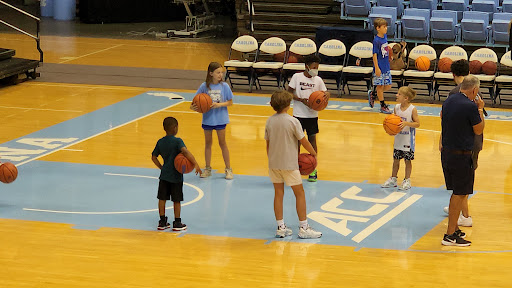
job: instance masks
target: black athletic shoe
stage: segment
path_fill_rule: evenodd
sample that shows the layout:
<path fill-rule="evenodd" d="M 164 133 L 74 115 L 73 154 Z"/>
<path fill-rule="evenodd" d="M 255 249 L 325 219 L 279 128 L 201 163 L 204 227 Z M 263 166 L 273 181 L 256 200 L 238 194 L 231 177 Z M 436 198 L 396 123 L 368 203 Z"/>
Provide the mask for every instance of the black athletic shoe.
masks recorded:
<path fill-rule="evenodd" d="M 174 221 L 173 222 L 173 226 L 172 230 L 175 231 L 183 231 L 187 229 L 187 225 L 180 222 Z"/>
<path fill-rule="evenodd" d="M 368 102 L 370 107 L 373 108 L 374 106 L 374 99 L 375 99 L 373 94 L 373 90 L 369 89 L 367 93 L 368 93 Z"/>
<path fill-rule="evenodd" d="M 443 240 L 441 241 L 442 245 L 449 246 L 457 246 L 461 247 L 470 246 L 471 244 L 471 242 L 462 238 L 455 232 L 456 233 L 454 233 L 450 235 L 444 234 Z"/>
<path fill-rule="evenodd" d="M 464 238 L 462 239 L 466 238 L 466 233 L 462 231 L 459 229 L 460 230 L 456 230 L 455 233 L 456 234 L 461 238 Z"/>
<path fill-rule="evenodd" d="M 169 228 L 172 226 L 167 222 L 168 218 L 168 216 L 167 218 L 166 216 L 164 221 L 160 220 L 159 219 L 159 223 L 157 229 L 160 230 L 164 230 Z"/>

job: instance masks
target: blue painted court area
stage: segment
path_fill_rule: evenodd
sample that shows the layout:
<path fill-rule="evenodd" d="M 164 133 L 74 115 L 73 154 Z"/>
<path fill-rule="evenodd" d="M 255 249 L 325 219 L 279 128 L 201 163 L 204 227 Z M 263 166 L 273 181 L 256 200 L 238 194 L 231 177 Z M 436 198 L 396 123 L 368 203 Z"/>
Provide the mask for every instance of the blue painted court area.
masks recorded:
<path fill-rule="evenodd" d="M 320 240 L 301 240 L 296 237 L 298 221 L 295 211 L 295 202 L 292 191 L 287 187 L 285 199 L 285 218 L 290 226 L 295 229 L 293 236 L 280 240 L 274 238 L 275 222 L 273 211 L 273 187 L 267 177 L 237 175 L 233 181 L 224 180 L 223 174 L 214 174 L 212 178 L 202 179 L 192 174 L 186 174 L 184 190 L 185 198 L 182 214 L 183 222 L 190 226 L 187 233 L 283 241 L 302 241 L 333 245 L 395 249 L 406 249 L 446 217 L 441 212 L 450 195 L 441 189 L 414 188 L 406 193 L 388 189 L 383 189 L 373 184 L 320 181 L 316 183 L 305 183 L 310 224 L 325 234 Z M 0 206 L 0 217 L 4 218 L 75 224 L 75 228 L 92 229 L 110 227 L 156 231 L 158 216 L 156 195 L 159 171 L 155 169 L 149 169 L 39 161 L 33 161 L 20 167 L 19 172 L 24 179 L 2 187 Z M 166 215 L 172 216 L 173 210 L 169 208 Z"/>

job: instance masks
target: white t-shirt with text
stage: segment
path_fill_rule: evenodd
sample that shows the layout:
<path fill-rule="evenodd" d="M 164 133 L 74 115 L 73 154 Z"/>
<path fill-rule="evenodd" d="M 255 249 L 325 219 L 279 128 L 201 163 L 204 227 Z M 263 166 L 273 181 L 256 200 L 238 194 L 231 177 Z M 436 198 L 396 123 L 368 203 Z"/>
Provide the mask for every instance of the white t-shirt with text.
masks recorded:
<path fill-rule="evenodd" d="M 299 98 L 309 99 L 309 97 L 313 92 L 318 91 L 327 91 L 325 84 L 322 79 L 318 76 L 307 78 L 302 71 L 293 75 L 289 83 L 289 87 L 295 89 L 295 95 Z M 301 118 L 314 118 L 318 117 L 318 112 L 310 108 L 306 105 L 299 101 L 294 100 L 293 105 L 293 116 Z"/>

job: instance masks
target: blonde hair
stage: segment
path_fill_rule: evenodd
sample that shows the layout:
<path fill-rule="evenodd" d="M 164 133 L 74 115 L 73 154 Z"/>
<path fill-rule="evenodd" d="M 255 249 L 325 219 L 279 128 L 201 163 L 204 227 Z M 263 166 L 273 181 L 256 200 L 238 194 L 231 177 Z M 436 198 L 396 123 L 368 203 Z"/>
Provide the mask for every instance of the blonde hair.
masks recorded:
<path fill-rule="evenodd" d="M 387 21 L 385 19 L 381 18 L 376 18 L 374 21 L 374 27 L 377 28 L 378 28 L 384 25 L 387 26 Z"/>
<path fill-rule="evenodd" d="M 398 92 L 408 98 L 408 101 L 411 102 L 416 96 L 416 91 L 408 86 L 403 86 L 398 89 Z"/>
<path fill-rule="evenodd" d="M 217 69 L 222 67 L 222 65 L 220 63 L 216 62 L 211 62 L 208 67 L 207 75 L 205 80 L 207 88 L 210 89 L 210 83 L 211 85 L 213 81 L 213 77 L 209 74 Z M 222 80 L 221 81 L 222 83 Z"/>
<path fill-rule="evenodd" d="M 279 113 L 280 112 L 287 107 L 290 106 L 291 100 L 293 99 L 293 95 L 289 92 L 285 90 L 280 90 L 276 91 L 272 94 L 270 104 L 275 111 Z"/>

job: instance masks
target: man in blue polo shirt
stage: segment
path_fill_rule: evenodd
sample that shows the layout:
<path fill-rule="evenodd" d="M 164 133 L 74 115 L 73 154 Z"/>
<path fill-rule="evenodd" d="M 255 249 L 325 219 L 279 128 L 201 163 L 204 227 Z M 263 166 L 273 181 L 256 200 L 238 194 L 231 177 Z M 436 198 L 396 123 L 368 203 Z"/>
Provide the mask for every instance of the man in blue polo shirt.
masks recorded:
<path fill-rule="evenodd" d="M 452 95 L 443 103 L 441 114 L 442 122 L 442 143 L 441 160 L 447 189 L 453 191 L 450 201 L 449 208 L 449 216 L 447 232 L 443 237 L 442 244 L 449 246 L 468 246 L 472 243 L 464 239 L 466 235 L 459 228 L 457 223 L 462 207 L 462 203 L 469 195 L 473 193 L 474 177 L 474 171 L 472 161 L 472 152 L 475 135 L 482 135 L 484 128 L 484 120 L 483 111 L 484 103 L 481 98 L 475 99 L 479 91 L 480 82 L 479 79 L 472 75 L 466 76 L 461 84 L 460 92 Z"/>

